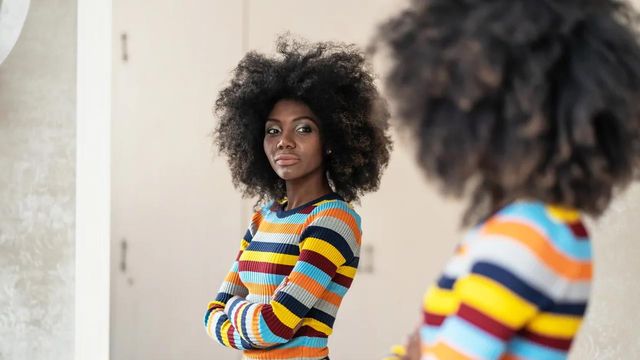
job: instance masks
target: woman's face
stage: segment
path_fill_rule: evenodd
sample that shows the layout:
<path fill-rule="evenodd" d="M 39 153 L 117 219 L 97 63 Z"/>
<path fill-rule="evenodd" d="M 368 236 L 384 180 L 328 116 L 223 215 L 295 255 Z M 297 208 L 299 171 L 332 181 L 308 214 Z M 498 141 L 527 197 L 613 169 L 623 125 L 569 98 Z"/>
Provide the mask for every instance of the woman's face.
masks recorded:
<path fill-rule="evenodd" d="M 272 167 L 279 177 L 286 181 L 298 180 L 310 176 L 324 176 L 323 159 L 323 148 L 316 117 L 310 109 L 303 103 L 295 100 L 284 99 L 277 102 L 268 116 L 265 125 L 264 150 Z"/>

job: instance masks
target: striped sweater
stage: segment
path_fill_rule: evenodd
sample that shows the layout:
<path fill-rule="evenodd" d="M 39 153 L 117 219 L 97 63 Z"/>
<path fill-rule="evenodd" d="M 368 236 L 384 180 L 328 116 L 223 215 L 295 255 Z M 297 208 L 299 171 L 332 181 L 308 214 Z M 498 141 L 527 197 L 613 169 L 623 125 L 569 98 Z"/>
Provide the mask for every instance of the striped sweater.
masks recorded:
<path fill-rule="evenodd" d="M 339 306 L 353 279 L 358 265 L 361 235 L 360 219 L 357 213 L 336 194 L 329 194 L 295 209 L 284 211 L 281 203 L 275 202 L 262 208 L 253 215 L 250 226 L 241 242 L 240 250 L 214 301 L 209 304 L 204 321 L 207 332 L 217 342 L 227 347 L 243 350 L 245 359 L 321 359 L 329 356 L 327 344 Z"/>
<path fill-rule="evenodd" d="M 556 360 L 565 359 L 573 339 L 579 330 L 589 297 L 592 274 L 591 242 L 577 212 L 536 202 L 516 202 L 506 207 L 472 230 L 458 247 L 454 256 L 435 285 L 428 290 L 424 299 L 424 320 L 420 331 L 423 359 L 533 359 Z"/>

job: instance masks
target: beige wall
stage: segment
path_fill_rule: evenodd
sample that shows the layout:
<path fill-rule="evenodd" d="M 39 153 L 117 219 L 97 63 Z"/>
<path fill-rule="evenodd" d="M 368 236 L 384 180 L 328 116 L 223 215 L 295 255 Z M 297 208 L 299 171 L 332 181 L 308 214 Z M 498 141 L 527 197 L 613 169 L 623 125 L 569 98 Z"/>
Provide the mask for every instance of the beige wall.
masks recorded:
<path fill-rule="evenodd" d="M 272 52 L 275 35 L 287 30 L 312 40 L 337 40 L 366 44 L 378 20 L 390 15 L 401 3 L 395 0 L 376 0 L 305 2 L 292 0 L 194 1 L 180 7 L 167 0 L 149 5 L 121 0 L 114 3 L 114 40 L 124 31 L 128 32 L 130 59 L 126 64 L 119 59 L 120 43 L 114 43 L 113 241 L 113 359 L 237 359 L 239 355 L 208 340 L 201 327 L 200 316 L 206 301 L 214 295 L 233 257 L 248 218 L 249 201 L 243 202 L 231 186 L 224 159 L 213 156 L 207 133 L 216 125 L 210 110 L 215 95 L 246 48 Z M 375 359 L 385 354 L 390 346 L 403 338 L 420 320 L 419 312 L 423 290 L 435 279 L 461 235 L 458 227 L 462 204 L 442 198 L 415 167 L 412 146 L 394 131 L 396 147 L 379 192 L 366 196 L 357 208 L 363 219 L 364 241 L 371 251 L 363 253 L 363 269 L 371 265 L 373 272 L 360 271 L 340 310 L 330 344 L 332 358 L 348 360 Z M 625 194 L 603 219 L 592 225 L 597 261 L 595 290 L 587 321 L 573 352 L 572 359 L 611 359 L 640 357 L 640 340 L 634 328 L 640 321 L 639 313 L 629 311 L 639 298 L 638 288 L 632 285 L 639 272 L 638 218 L 640 214 L 640 190 L 636 188 Z M 128 239 L 127 271 L 119 270 L 120 240 Z"/>
<path fill-rule="evenodd" d="M 75 166 L 76 0 L 33 0 L 22 34 L 15 48 L 0 68 L 0 359 L 70 359 L 73 351 L 74 237 Z"/>

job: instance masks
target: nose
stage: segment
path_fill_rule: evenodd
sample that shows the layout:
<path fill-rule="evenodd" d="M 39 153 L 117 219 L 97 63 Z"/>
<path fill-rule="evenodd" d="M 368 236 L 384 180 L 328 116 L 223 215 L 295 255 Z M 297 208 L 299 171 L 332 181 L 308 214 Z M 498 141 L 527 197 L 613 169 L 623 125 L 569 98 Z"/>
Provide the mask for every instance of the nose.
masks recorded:
<path fill-rule="evenodd" d="M 280 139 L 277 144 L 277 148 L 280 150 L 285 149 L 291 149 L 295 148 L 295 143 L 290 137 L 290 136 L 283 132 L 283 133 Z"/>

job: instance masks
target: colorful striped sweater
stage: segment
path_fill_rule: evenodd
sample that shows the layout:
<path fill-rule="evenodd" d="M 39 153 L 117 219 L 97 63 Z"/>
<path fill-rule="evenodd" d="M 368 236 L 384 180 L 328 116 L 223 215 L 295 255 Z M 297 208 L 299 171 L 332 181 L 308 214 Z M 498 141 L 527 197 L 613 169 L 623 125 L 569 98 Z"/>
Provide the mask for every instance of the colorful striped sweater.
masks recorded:
<path fill-rule="evenodd" d="M 424 299 L 424 320 L 420 331 L 423 359 L 533 359 L 556 360 L 565 359 L 573 339 L 580 327 L 589 297 L 592 274 L 591 242 L 577 212 L 536 202 L 516 202 L 504 208 L 485 222 L 473 229 L 458 247 L 454 256 L 435 285 L 428 290 Z"/>
<path fill-rule="evenodd" d="M 207 333 L 219 343 L 227 347 L 243 350 L 245 359 L 322 359 L 328 356 L 327 344 L 340 303 L 352 282 L 358 265 L 361 236 L 360 216 L 336 194 L 331 193 L 297 208 L 284 211 L 281 203 L 275 202 L 262 208 L 253 215 L 250 226 L 241 242 L 240 250 L 214 301 L 209 304 L 204 321 Z"/>

